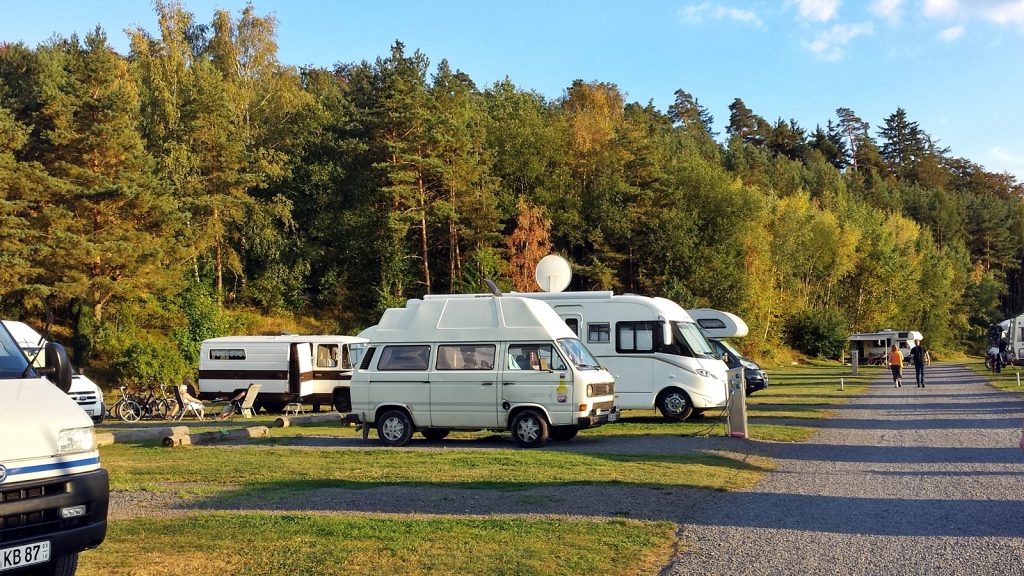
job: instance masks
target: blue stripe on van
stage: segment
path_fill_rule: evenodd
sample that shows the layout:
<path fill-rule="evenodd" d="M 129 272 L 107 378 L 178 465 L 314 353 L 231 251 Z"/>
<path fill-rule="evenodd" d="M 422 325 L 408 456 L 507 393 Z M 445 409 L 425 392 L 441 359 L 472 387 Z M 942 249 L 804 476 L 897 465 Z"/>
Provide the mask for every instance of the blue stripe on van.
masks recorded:
<path fill-rule="evenodd" d="M 99 464 L 99 456 L 79 460 L 60 462 L 20 467 L 21 468 L 7 468 L 7 478 L 18 475 L 30 474 L 47 471 L 67 469 L 95 464 Z"/>

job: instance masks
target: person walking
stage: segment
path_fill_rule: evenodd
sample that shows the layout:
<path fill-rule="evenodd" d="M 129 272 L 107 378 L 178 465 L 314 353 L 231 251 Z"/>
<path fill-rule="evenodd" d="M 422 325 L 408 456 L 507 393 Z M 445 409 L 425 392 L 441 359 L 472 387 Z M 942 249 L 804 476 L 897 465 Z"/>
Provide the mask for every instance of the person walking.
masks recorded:
<path fill-rule="evenodd" d="M 897 388 L 901 387 L 903 357 L 896 344 L 893 344 L 887 356 L 894 383 Z"/>
<path fill-rule="evenodd" d="M 924 369 L 928 355 L 927 351 L 921 344 L 921 340 L 915 340 L 915 346 L 911 348 L 910 353 L 915 369 L 915 374 L 917 386 L 922 388 L 925 387 L 925 382 Z"/>

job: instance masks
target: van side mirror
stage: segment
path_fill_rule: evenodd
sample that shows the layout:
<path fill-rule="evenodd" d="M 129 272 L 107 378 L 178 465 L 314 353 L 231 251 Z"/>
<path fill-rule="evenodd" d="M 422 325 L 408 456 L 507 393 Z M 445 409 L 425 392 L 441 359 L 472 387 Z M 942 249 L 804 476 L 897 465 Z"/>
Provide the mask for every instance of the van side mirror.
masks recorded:
<path fill-rule="evenodd" d="M 72 370 L 70 361 L 63 345 L 53 342 L 48 342 L 45 347 L 45 367 L 36 368 L 36 371 L 49 380 L 65 393 L 69 392 L 72 381 Z"/>

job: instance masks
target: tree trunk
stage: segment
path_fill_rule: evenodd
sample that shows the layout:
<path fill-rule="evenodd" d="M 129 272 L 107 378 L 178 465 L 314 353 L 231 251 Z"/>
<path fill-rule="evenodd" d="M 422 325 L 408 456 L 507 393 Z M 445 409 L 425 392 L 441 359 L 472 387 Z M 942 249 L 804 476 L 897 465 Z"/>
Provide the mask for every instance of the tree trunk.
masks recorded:
<path fill-rule="evenodd" d="M 421 174 L 418 181 L 420 205 L 419 213 L 420 217 L 420 229 L 422 260 L 423 276 L 425 288 L 425 293 L 431 294 L 431 280 L 429 266 L 427 229 L 426 214 L 426 190 Z"/>

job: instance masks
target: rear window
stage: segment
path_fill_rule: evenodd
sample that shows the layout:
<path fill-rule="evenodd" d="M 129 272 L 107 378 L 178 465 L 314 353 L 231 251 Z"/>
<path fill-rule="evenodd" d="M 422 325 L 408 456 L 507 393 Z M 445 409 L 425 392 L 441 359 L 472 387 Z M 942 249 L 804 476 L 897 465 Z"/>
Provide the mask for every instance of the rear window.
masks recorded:
<path fill-rule="evenodd" d="M 387 346 L 381 351 L 377 366 L 377 370 L 384 371 L 411 370 L 427 370 L 429 365 L 430 345 L 400 345 L 398 346 Z"/>

